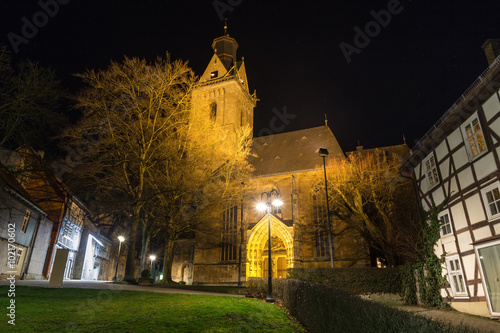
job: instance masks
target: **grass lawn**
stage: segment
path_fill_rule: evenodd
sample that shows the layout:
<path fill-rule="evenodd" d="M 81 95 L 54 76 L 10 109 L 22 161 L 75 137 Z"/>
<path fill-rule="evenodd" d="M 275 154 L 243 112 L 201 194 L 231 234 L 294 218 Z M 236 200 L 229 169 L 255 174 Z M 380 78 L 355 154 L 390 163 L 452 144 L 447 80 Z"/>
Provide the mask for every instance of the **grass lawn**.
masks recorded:
<path fill-rule="evenodd" d="M 272 304 L 267 304 L 256 300 L 238 297 L 195 295 L 169 294 L 128 291 L 82 289 L 52 289 L 17 286 L 15 298 L 16 310 L 15 326 L 8 325 L 7 308 L 9 300 L 7 286 L 0 286 L 0 306 L 3 310 L 2 319 L 0 323 L 0 332 L 161 332 L 305 332 L 299 325 L 290 320 L 282 309 Z"/>

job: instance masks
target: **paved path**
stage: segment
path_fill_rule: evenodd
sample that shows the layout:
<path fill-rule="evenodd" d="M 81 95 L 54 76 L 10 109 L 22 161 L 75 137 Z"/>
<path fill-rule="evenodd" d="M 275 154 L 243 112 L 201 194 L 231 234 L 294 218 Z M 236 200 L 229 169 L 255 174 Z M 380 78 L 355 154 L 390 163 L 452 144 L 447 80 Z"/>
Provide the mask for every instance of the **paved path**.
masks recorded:
<path fill-rule="evenodd" d="M 181 289 L 134 285 L 122 284 L 116 284 L 105 281 L 93 281 L 71 280 L 65 280 L 63 283 L 62 288 L 72 288 L 95 289 L 122 290 L 140 291 L 162 293 L 194 294 L 201 295 L 225 296 L 236 297 L 244 297 L 244 295 L 210 292 L 200 291 Z M 48 280 L 16 280 L 16 286 L 31 286 L 48 288 Z M 8 285 L 9 281 L 0 281 L 0 285 Z"/>
<path fill-rule="evenodd" d="M 420 307 L 414 306 L 398 306 L 399 309 L 416 313 L 417 314 L 425 316 L 441 321 L 455 325 L 463 324 L 475 329 L 479 330 L 479 332 L 500 332 L 500 322 L 497 320 L 495 320 L 484 317 L 475 316 L 452 310 L 440 310 L 428 309 Z"/>

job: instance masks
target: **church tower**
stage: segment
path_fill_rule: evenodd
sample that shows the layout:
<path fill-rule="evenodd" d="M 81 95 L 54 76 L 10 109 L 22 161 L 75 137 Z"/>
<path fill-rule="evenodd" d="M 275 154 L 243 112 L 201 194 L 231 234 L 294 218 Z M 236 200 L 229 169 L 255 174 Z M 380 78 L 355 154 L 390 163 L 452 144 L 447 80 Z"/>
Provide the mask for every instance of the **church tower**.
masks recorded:
<path fill-rule="evenodd" d="M 243 58 L 238 61 L 236 55 L 238 45 L 235 39 L 229 36 L 226 25 L 224 28 L 225 32 L 223 36 L 214 39 L 212 46 L 214 54 L 193 92 L 193 103 L 195 106 L 208 109 L 210 118 L 217 123 L 223 126 L 237 130 L 242 127 L 249 126 L 253 131 L 253 110 L 257 102 L 256 93 L 250 94 L 248 84 L 244 62 Z"/>

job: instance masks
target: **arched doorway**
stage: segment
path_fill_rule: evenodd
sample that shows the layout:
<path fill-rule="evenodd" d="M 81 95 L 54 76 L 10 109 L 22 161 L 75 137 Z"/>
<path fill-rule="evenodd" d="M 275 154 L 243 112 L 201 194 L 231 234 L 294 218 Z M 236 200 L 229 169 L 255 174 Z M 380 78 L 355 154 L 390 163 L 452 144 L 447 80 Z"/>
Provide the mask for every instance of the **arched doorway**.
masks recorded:
<path fill-rule="evenodd" d="M 272 274 L 273 278 L 286 278 L 286 269 L 293 267 L 293 239 L 286 225 L 273 215 L 271 215 L 271 229 L 272 263 Z M 251 231 L 252 232 L 247 245 L 247 277 L 268 277 L 268 215 L 266 214 L 254 227 Z"/>

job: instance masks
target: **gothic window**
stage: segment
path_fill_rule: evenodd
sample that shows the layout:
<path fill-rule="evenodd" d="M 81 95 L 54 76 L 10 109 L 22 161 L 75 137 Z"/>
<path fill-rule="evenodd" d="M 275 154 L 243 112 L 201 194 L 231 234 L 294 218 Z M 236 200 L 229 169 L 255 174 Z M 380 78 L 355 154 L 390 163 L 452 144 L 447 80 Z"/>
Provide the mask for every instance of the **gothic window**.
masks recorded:
<path fill-rule="evenodd" d="M 215 102 L 213 102 L 210 107 L 210 116 L 211 120 L 215 121 L 217 114 L 217 103 Z"/>
<path fill-rule="evenodd" d="M 282 208 L 281 206 L 277 206 L 271 205 L 271 213 L 276 216 L 280 217 L 282 220 Z"/>
<path fill-rule="evenodd" d="M 232 261 L 236 260 L 237 231 L 237 221 L 238 209 L 236 205 L 225 209 L 222 214 L 221 256 L 221 261 Z"/>
<path fill-rule="evenodd" d="M 478 117 L 476 113 L 464 123 L 461 127 L 462 133 L 464 138 L 466 149 L 469 155 L 469 159 L 472 160 L 486 151 L 486 143 Z"/>
<path fill-rule="evenodd" d="M 327 212 L 326 208 L 325 199 L 323 195 L 321 195 L 320 190 L 316 190 L 313 196 L 313 216 L 315 235 L 315 239 L 316 257 L 324 257 L 328 255 L 328 246 L 327 221 Z"/>

